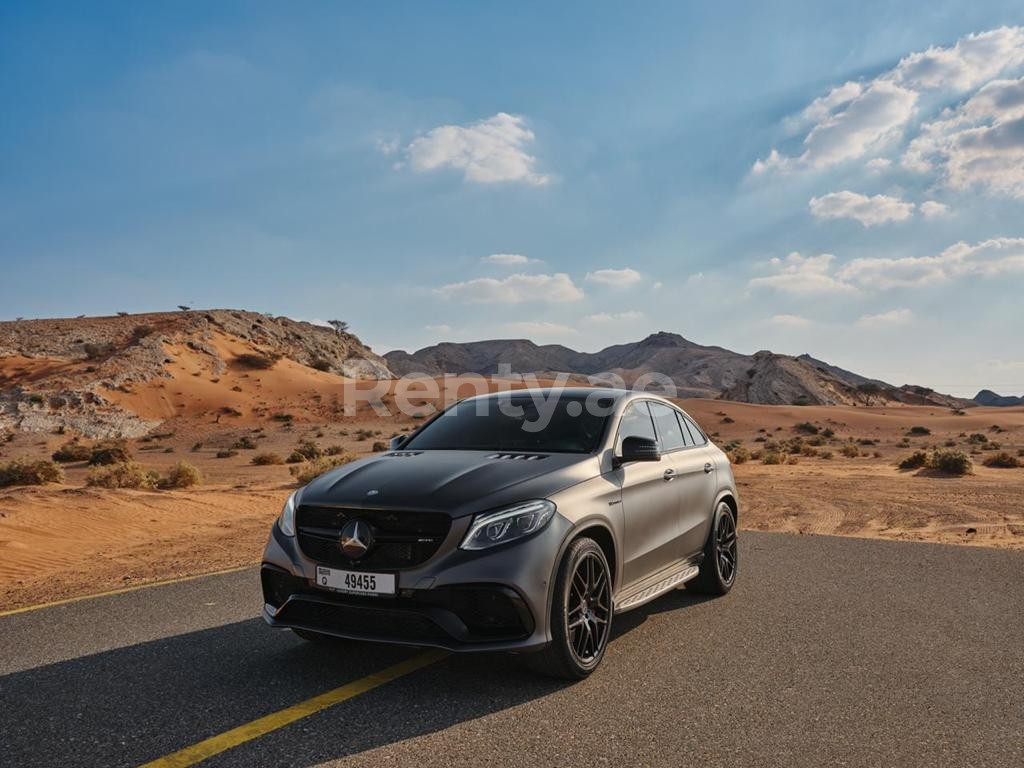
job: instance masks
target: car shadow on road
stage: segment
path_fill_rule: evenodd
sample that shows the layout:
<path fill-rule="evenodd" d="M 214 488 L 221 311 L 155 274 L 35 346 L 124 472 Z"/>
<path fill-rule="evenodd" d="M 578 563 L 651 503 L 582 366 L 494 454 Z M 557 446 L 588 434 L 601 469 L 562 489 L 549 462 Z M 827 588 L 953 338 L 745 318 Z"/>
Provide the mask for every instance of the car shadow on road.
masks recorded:
<path fill-rule="evenodd" d="M 418 649 L 345 641 L 322 645 L 305 643 L 288 631 L 270 630 L 257 618 L 99 653 L 6 675 L 0 681 L 0 752 L 18 766 L 52 765 L 129 766 L 151 760 L 370 674 L 418 653 Z M 453 654 L 439 662 L 213 759 L 209 765 L 253 765 L 256 754 L 261 765 L 314 765 L 436 731 L 556 693 L 571 684 L 531 674 L 516 656 L 496 654 Z M 702 600 L 684 592 L 674 592 L 615 619 L 612 643 L 629 642 L 628 634 L 653 614 L 684 609 Z"/>

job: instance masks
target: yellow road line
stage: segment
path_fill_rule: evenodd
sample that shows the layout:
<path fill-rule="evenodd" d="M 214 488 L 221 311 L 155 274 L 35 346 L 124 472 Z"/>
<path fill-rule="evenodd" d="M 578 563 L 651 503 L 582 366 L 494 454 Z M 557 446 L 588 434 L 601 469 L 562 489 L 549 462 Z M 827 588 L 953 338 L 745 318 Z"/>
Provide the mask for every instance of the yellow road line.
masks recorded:
<path fill-rule="evenodd" d="M 209 572 L 155 581 L 92 594 L 73 597 L 8 610 L 0 611 L 0 617 L 18 614 L 103 597 L 127 593 L 149 588 L 190 581 L 206 577 L 234 573 L 256 567 L 259 563 L 254 563 L 250 565 L 241 566 Z"/>
<path fill-rule="evenodd" d="M 350 699 L 431 664 L 448 655 L 443 651 L 430 649 L 383 670 L 237 727 L 145 764 L 139 768 L 188 768 L 208 758 L 279 729 L 292 723 Z"/>

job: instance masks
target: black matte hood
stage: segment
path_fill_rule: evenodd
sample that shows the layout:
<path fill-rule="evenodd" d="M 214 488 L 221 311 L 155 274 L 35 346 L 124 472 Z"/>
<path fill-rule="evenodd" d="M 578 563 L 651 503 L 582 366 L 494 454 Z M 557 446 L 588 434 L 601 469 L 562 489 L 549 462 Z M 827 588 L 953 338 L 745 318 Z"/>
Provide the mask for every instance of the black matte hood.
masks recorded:
<path fill-rule="evenodd" d="M 599 461 L 593 454 L 497 454 L 493 452 L 449 450 L 427 450 L 388 453 L 344 465 L 315 479 L 301 491 L 300 504 L 447 512 L 454 518 L 524 500 L 541 498 L 599 474 Z"/>

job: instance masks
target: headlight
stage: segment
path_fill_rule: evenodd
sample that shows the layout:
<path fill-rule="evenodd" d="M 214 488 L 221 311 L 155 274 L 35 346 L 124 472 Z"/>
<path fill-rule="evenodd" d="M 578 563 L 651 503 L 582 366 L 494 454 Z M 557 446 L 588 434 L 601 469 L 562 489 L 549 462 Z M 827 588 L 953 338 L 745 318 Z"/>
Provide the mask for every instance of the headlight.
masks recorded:
<path fill-rule="evenodd" d="M 291 537 L 295 535 L 295 500 L 298 490 L 290 495 L 285 504 L 278 521 L 278 525 L 283 533 L 287 536 Z"/>
<path fill-rule="evenodd" d="M 475 518 L 459 548 L 467 550 L 479 550 L 512 541 L 529 535 L 541 529 L 550 521 L 556 509 L 555 503 L 547 500 L 537 500 L 520 503 L 504 509 L 479 515 Z"/>

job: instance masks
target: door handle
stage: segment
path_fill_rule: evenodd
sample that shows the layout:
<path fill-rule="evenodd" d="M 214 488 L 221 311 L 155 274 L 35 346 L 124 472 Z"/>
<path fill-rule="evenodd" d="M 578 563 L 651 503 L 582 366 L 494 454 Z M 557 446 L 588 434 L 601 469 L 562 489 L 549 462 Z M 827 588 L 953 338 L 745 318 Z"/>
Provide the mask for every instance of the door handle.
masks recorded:
<path fill-rule="evenodd" d="M 671 481 L 675 475 L 675 470 L 671 468 L 664 469 L 663 479 L 667 481 Z"/>
<path fill-rule="evenodd" d="M 704 464 L 704 471 L 705 473 L 709 473 L 713 471 L 714 470 L 714 466 L 709 462 Z"/>

